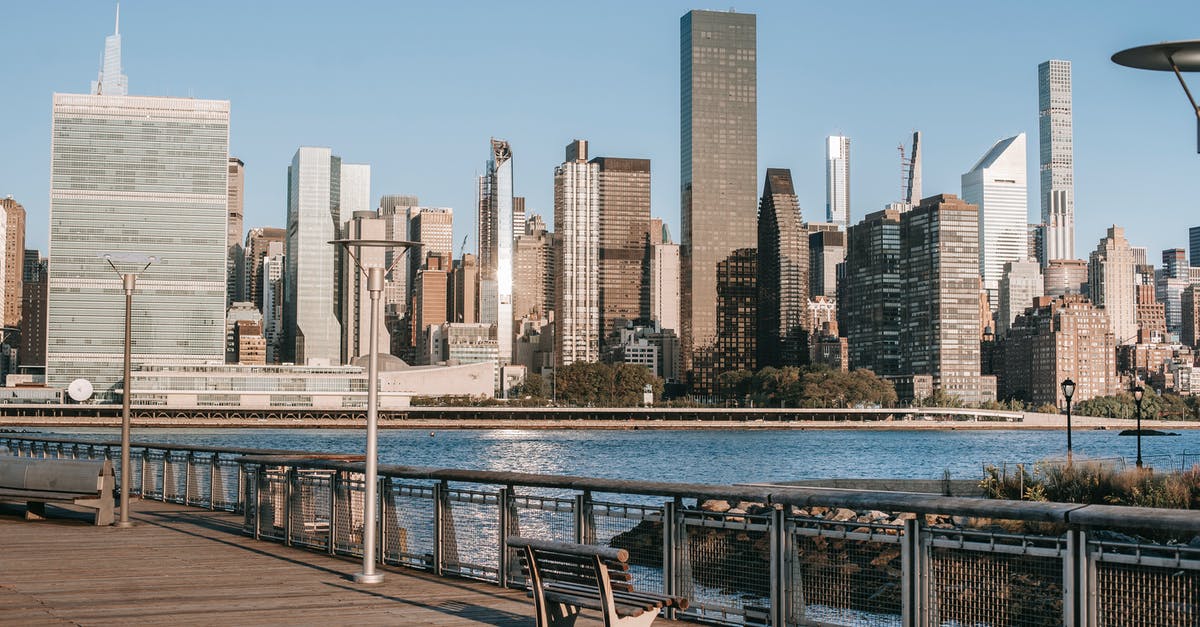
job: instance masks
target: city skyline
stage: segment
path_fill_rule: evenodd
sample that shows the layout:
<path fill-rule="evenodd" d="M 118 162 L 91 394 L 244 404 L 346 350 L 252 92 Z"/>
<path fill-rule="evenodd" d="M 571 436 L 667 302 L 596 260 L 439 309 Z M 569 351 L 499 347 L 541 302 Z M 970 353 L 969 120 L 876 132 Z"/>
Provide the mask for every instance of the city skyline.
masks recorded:
<path fill-rule="evenodd" d="M 978 155 L 976 146 L 1015 132 L 1033 133 L 1037 126 L 1037 65 L 1049 57 L 1073 62 L 1076 170 L 1077 242 L 1099 240 L 1110 223 L 1127 226 L 1129 240 L 1155 250 L 1185 245 L 1174 232 L 1185 228 L 1186 210 L 1160 210 L 1157 221 L 1127 224 L 1131 206 L 1187 207 L 1200 184 L 1187 174 L 1191 163 L 1189 118 L 1178 113 L 1170 82 L 1113 66 L 1106 57 L 1127 44 L 1182 35 L 1168 25 L 1144 23 L 1135 13 L 1103 20 L 1080 17 L 1101 30 L 1051 45 L 1038 44 L 1039 24 L 1022 24 L 1013 31 L 1030 42 L 995 62 L 982 53 L 959 59 L 913 50 L 906 63 L 951 84 L 973 104 L 956 109 L 914 99 L 884 108 L 863 104 L 894 83 L 886 68 L 852 67 L 864 52 L 806 67 L 798 77 L 784 69 L 809 50 L 820 50 L 821 35 L 803 45 L 783 29 L 798 9 L 784 5 L 751 3 L 734 8 L 769 17 L 759 32 L 759 178 L 767 166 L 792 169 L 802 210 L 811 214 L 824 206 L 823 136 L 842 132 L 856 140 L 851 216 L 874 212 L 897 196 L 895 147 L 916 127 L 924 132 L 926 194 L 956 190 L 955 179 Z M 279 76 L 260 80 L 264 61 L 250 52 L 286 33 L 268 27 L 261 42 L 241 44 L 272 12 L 269 4 L 250 7 L 240 24 L 213 23 L 224 44 L 218 51 L 193 40 L 210 18 L 206 15 L 182 37 L 170 37 L 163 27 L 179 9 L 127 1 L 122 14 L 123 69 L 131 94 L 184 95 L 232 100 L 231 154 L 246 161 L 246 227 L 283 225 L 286 202 L 279 181 L 297 145 L 331 145 L 373 166 L 373 191 L 418 194 L 434 205 L 470 211 L 478 161 L 454 154 L 463 141 L 477 145 L 480 136 L 505 136 L 524 157 L 513 193 L 528 197 L 529 212 L 550 216 L 552 189 L 538 173 L 551 170 L 563 143 L 576 135 L 592 137 L 600 154 L 625 154 L 670 164 L 678 153 L 671 129 L 677 119 L 677 93 L 661 86 L 639 92 L 639 87 L 677 75 L 678 56 L 672 52 L 678 17 L 692 6 L 676 2 L 640 8 L 645 19 L 634 25 L 601 11 L 585 36 L 621 36 L 642 65 L 631 70 L 618 60 L 596 59 L 595 79 L 575 90 L 606 89 L 595 105 L 579 107 L 568 120 L 554 114 L 544 121 L 541 106 L 494 106 L 485 114 L 464 111 L 457 79 L 428 79 L 421 64 L 406 64 L 416 85 L 439 88 L 428 98 L 406 98 L 403 107 L 374 105 L 375 97 L 345 102 L 340 95 L 319 106 L 300 104 L 288 82 L 307 64 L 307 52 L 293 63 L 270 63 Z M 14 150 L 0 158 L 0 194 L 11 194 L 29 210 L 29 248 L 46 249 L 48 160 L 45 104 L 51 92 L 81 93 L 97 73 L 100 41 L 113 33 L 113 5 L 86 4 L 60 25 L 38 6 L 6 8 L 16 44 L 37 61 L 16 68 L 3 109 Z M 548 28 L 544 16 L 523 5 L 506 16 L 529 41 L 506 54 L 537 69 L 558 63 L 541 53 L 561 35 Z M 453 21 L 430 7 L 354 8 L 332 17 L 301 8 L 286 21 L 304 32 L 319 17 L 341 24 L 376 13 L 398 13 L 439 33 Z M 655 172 L 651 213 L 679 232 L 679 203 L 675 168 L 661 166 Z M 856 76 L 838 97 L 791 107 L 791 91 L 828 87 L 844 73 Z M 359 42 L 350 52 L 367 68 L 383 68 L 398 52 Z M 431 67 L 457 67 L 471 51 L 460 33 Z M 916 11 L 909 19 L 932 25 L 961 20 L 966 9 L 944 6 L 938 12 Z M 355 71 L 330 79 L 354 92 L 385 87 Z M 535 95 L 554 82 L 535 73 L 512 79 L 513 87 Z M 1136 172 L 1139 193 L 1103 185 L 1119 169 Z M 856 18 L 868 33 L 884 27 L 886 9 Z M 33 38 L 54 25 L 65 34 L 53 50 Z M 466 34 L 482 27 L 492 9 L 480 8 L 462 25 Z M 963 75 L 955 66 L 984 63 L 988 80 Z M 476 242 L 469 219 L 456 225 L 455 242 L 468 234 Z M 1036 145 L 1031 141 L 1026 160 L 1030 170 L 1037 165 Z M 1040 203 L 1031 184 L 1029 207 L 1035 214 Z M 836 13 L 835 7 L 807 7 L 809 12 Z M 1136 169 L 1141 161 L 1157 164 L 1153 172 Z M 615 106 L 625 95 L 635 111 Z M 434 116 L 424 99 L 442 103 Z M 432 141 L 428 133 L 444 133 L 446 142 Z M 395 151 L 395 137 L 404 138 L 405 150 Z M 989 34 L 973 49 L 984 50 Z M 409 134 L 410 125 L 429 129 Z M 1181 6 L 1183 15 L 1197 8 Z"/>

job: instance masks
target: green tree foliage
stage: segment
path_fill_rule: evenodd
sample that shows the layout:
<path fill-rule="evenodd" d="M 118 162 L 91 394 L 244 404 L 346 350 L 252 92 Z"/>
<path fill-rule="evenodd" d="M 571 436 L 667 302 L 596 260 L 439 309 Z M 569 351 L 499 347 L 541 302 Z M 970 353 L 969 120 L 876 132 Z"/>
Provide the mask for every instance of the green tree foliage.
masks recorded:
<path fill-rule="evenodd" d="M 632 407 L 642 404 L 644 386 L 650 384 L 656 399 L 661 397 L 663 382 L 645 367 L 633 364 L 613 364 L 577 362 L 559 369 L 555 381 L 558 403 L 568 405 L 602 407 Z"/>
<path fill-rule="evenodd" d="M 543 399 L 547 396 L 544 378 L 540 374 L 534 373 L 528 373 L 523 381 L 517 388 L 517 396 L 521 398 L 528 397 L 538 399 Z"/>
<path fill-rule="evenodd" d="M 834 408 L 866 406 L 893 407 L 898 399 L 891 383 L 876 376 L 873 372 L 863 369 L 846 372 L 819 366 L 802 368 L 791 367 L 775 368 L 768 367 L 751 374 L 744 371 L 728 372 L 718 377 L 718 388 L 723 392 L 727 387 L 738 392 L 738 397 L 747 396 L 758 406 L 779 407 Z"/>
<path fill-rule="evenodd" d="M 1194 404 L 1175 394 L 1166 393 L 1159 395 L 1150 389 L 1146 389 L 1142 401 L 1142 419 L 1177 420 L 1186 420 L 1195 415 Z M 1073 405 L 1073 413 L 1077 415 L 1113 418 L 1133 419 L 1136 415 L 1136 405 L 1132 394 L 1127 391 L 1116 395 L 1095 397 Z"/>

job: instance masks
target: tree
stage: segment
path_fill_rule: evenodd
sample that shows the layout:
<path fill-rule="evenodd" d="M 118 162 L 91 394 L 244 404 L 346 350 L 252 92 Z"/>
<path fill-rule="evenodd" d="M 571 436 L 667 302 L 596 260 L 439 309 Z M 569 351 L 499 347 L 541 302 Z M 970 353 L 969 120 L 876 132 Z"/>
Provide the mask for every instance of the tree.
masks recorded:
<path fill-rule="evenodd" d="M 663 386 L 662 380 L 654 375 L 644 366 L 623 363 L 613 365 L 591 362 L 577 362 L 559 369 L 557 376 L 557 397 L 560 402 L 578 406 L 613 407 L 630 407 L 642 404 L 644 387 L 649 384 L 657 399 L 661 397 Z"/>
<path fill-rule="evenodd" d="M 523 381 L 517 388 L 517 396 L 522 398 L 527 397 L 542 399 L 546 397 L 544 379 L 540 374 L 534 373 L 528 373 Z"/>

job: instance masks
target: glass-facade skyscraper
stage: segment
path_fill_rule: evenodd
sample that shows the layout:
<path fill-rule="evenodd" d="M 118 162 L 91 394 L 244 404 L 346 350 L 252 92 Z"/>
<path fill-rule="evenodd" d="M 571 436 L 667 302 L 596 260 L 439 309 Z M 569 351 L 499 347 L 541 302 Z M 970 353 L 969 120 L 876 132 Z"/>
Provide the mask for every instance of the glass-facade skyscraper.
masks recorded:
<path fill-rule="evenodd" d="M 849 227 L 850 199 L 850 140 L 847 136 L 836 135 L 827 137 L 826 142 L 826 190 L 827 194 L 826 211 L 826 221 L 837 225 L 844 230 Z"/>
<path fill-rule="evenodd" d="M 491 157 L 488 162 L 486 173 L 479 178 L 478 232 L 480 287 L 480 322 L 497 324 L 497 332 L 499 365 L 511 364 L 513 337 L 513 264 L 514 234 L 513 164 L 511 147 L 507 141 L 492 138 L 491 143 Z"/>
<path fill-rule="evenodd" d="M 119 388 L 123 361 L 124 300 L 121 280 L 102 257 L 103 253 L 159 257 L 138 279 L 132 310 L 133 362 L 201 363 L 224 360 L 226 280 L 227 178 L 230 110 L 228 101 L 131 96 L 54 94 L 52 120 L 47 384 L 62 389 L 78 376 L 92 381 L 99 399 L 111 400 Z"/>
<path fill-rule="evenodd" d="M 285 246 L 285 264 L 282 360 L 299 364 L 338 365 L 341 355 L 341 331 L 337 274 L 338 251 L 329 243 L 339 234 L 341 199 L 341 159 L 323 147 L 301 147 L 295 154 L 288 170 L 287 207 L 287 232 Z"/>
<path fill-rule="evenodd" d="M 1072 112 L 1071 62 L 1061 60 L 1049 60 L 1040 64 L 1038 68 L 1039 101 L 1040 177 L 1041 220 L 1045 227 L 1045 261 L 1075 258 L 1074 243 L 1073 125 Z"/>
<path fill-rule="evenodd" d="M 717 336 L 717 265 L 738 249 L 755 247 L 757 243 L 757 87 L 756 16 L 752 14 L 694 10 L 682 16 L 680 24 L 681 95 L 681 310 L 683 368 L 693 372 L 693 385 L 698 389 L 708 389 L 714 384 L 712 366 Z"/>
<path fill-rule="evenodd" d="M 994 311 L 999 301 L 999 288 L 1006 263 L 1028 259 L 1028 220 L 1026 172 L 1026 136 L 1022 133 L 999 141 L 961 178 L 962 199 L 978 208 L 978 262 L 984 288 L 988 294 L 990 305 Z"/>

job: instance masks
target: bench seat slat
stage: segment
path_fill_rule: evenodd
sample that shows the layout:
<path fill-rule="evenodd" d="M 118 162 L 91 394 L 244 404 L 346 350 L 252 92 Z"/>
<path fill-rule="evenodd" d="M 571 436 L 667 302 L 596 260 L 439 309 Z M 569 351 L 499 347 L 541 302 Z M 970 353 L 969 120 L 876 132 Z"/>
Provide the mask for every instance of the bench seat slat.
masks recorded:
<path fill-rule="evenodd" d="M 614 599 L 625 599 L 632 603 L 641 602 L 656 603 L 663 607 L 676 607 L 682 609 L 686 609 L 688 605 L 686 599 L 668 596 L 650 592 L 642 592 L 634 590 L 618 590 L 614 587 Z M 547 585 L 552 588 L 567 590 L 577 590 L 582 593 L 594 590 L 594 588 L 584 588 L 576 584 L 560 582 L 557 581 Z"/>
<path fill-rule="evenodd" d="M 552 578 L 560 576 L 571 576 L 584 577 L 594 581 L 597 577 L 593 568 L 584 569 L 575 567 L 563 567 L 538 560 L 538 566 L 539 572 L 543 573 L 544 576 Z M 614 581 L 630 581 L 633 575 L 627 571 L 615 571 L 609 570 L 610 579 Z"/>
<path fill-rule="evenodd" d="M 548 588 L 545 592 L 545 597 L 548 601 L 573 605 L 584 608 L 602 611 L 604 608 L 600 605 L 598 597 L 590 596 Z M 619 616 L 623 617 L 632 616 L 639 616 L 647 611 L 663 607 L 659 605 L 655 607 L 644 604 L 628 603 L 614 599 L 614 605 Z"/>
<path fill-rule="evenodd" d="M 514 536 L 508 538 L 505 542 L 510 546 L 516 547 L 529 546 L 536 550 L 541 550 L 582 557 L 590 559 L 597 554 L 605 560 L 614 560 L 622 562 L 628 562 L 629 556 L 625 549 L 616 549 L 608 547 L 600 547 L 585 545 L 579 545 L 561 542 L 523 538 Z"/>

